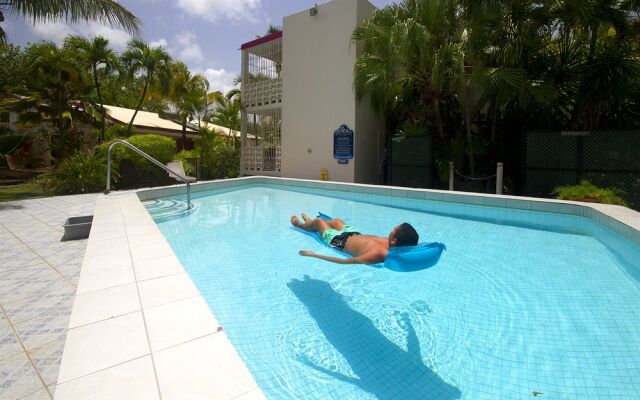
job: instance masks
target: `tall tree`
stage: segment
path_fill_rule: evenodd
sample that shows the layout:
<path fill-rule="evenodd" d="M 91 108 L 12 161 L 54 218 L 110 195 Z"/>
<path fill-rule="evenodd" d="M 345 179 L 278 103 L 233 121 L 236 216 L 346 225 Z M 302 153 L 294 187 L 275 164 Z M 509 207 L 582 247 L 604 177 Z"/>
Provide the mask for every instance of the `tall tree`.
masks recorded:
<path fill-rule="evenodd" d="M 143 41 L 136 39 L 131 39 L 127 46 L 127 50 L 123 53 L 122 58 L 124 64 L 130 75 L 141 75 L 144 80 L 142 92 L 134 113 L 128 125 L 127 132 L 131 134 L 132 127 L 137 114 L 141 107 L 147 95 L 147 92 L 151 86 L 165 93 L 169 93 L 171 72 L 171 56 L 161 47 L 151 47 Z"/>
<path fill-rule="evenodd" d="M 105 23 L 121 28 L 132 34 L 138 34 L 140 30 L 140 20 L 129 11 L 114 0 L 3 0 L 0 4 L 0 22 L 4 22 L 5 14 L 13 14 L 31 20 L 32 24 L 54 21 L 65 20 L 69 22 L 94 21 Z M 7 39 L 5 31 L 0 28 L 0 44 L 5 43 Z"/>
<path fill-rule="evenodd" d="M 21 96 L 3 103 L 2 108 L 20 113 L 20 124 L 32 124 L 51 123 L 55 129 L 56 140 L 50 136 L 49 141 L 53 151 L 59 156 L 66 157 L 71 149 L 68 134 L 75 121 L 89 121 L 93 119 L 91 103 L 80 101 L 87 96 L 88 88 L 83 78 L 83 74 L 75 59 L 75 55 L 65 49 L 60 49 L 52 42 L 44 42 L 32 45 L 25 52 L 25 61 L 26 75 L 30 78 L 24 80 L 23 84 L 15 89 L 14 93 Z"/>
<path fill-rule="evenodd" d="M 193 74 L 183 62 L 174 62 L 171 66 L 172 79 L 168 98 L 173 103 L 177 110 L 182 127 L 182 149 L 185 149 L 186 139 L 186 127 L 188 119 L 196 114 L 200 110 L 206 107 L 206 97 L 209 84 L 206 78 L 201 74 Z"/>
<path fill-rule="evenodd" d="M 23 60 L 24 54 L 19 47 L 11 44 L 6 45 L 0 45 L 0 99 L 12 93 L 9 92 L 23 80 L 24 70 L 24 62 Z"/>
<path fill-rule="evenodd" d="M 441 148 L 456 142 L 455 148 L 468 156 L 467 168 L 474 174 L 477 154 L 484 143 L 491 143 L 493 148 L 503 148 L 505 135 L 516 136 L 526 128 L 593 129 L 605 127 L 638 126 L 640 90 L 640 3 L 634 0 L 567 0 L 563 1 L 509 0 L 403 0 L 376 11 L 355 30 L 352 37 L 361 50 L 356 58 L 354 85 L 358 98 L 368 97 L 374 107 L 385 114 L 394 132 L 434 132 L 434 145 Z M 451 161 L 451 152 L 444 152 Z M 464 141 L 463 148 L 456 144 Z M 517 139 L 511 142 L 518 147 Z"/>
<path fill-rule="evenodd" d="M 113 50 L 109 48 L 109 41 L 105 38 L 101 36 L 95 36 L 92 40 L 79 36 L 68 36 L 65 40 L 65 47 L 74 50 L 83 66 L 88 70 L 92 77 L 96 90 L 101 118 L 101 127 L 100 140 L 104 140 L 106 118 L 99 77 L 99 73 L 100 69 L 110 70 L 118 66 L 119 62 L 117 56 Z"/>
<path fill-rule="evenodd" d="M 209 121 L 215 124 L 229 128 L 229 136 L 237 146 L 238 143 L 237 138 L 233 131 L 239 131 L 241 122 L 240 117 L 241 104 L 240 97 L 240 89 L 232 89 L 224 95 L 219 92 L 215 92 L 215 108 L 209 117 Z"/>

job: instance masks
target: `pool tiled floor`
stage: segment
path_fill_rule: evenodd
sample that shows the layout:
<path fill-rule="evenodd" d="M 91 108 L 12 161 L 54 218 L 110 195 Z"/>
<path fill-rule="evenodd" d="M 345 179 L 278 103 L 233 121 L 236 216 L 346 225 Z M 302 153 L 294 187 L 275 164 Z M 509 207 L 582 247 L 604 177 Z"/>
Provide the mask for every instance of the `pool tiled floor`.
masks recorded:
<path fill-rule="evenodd" d="M 98 194 L 88 194 L 28 200 L 0 204 L 0 399 L 40 400 L 53 398 L 72 308 L 87 240 L 61 242 L 63 231 L 62 225 L 68 216 L 92 215 Z"/>
<path fill-rule="evenodd" d="M 179 400 L 184 398 L 265 399 L 263 395 L 209 309 L 202 306 L 200 295 L 139 200 L 180 193 L 182 187 L 132 193 L 94 194 L 31 200 L 0 204 L 0 399 L 35 400 L 52 399 L 55 394 L 59 400 L 116 398 Z M 586 206 L 558 202 L 558 211 L 586 216 L 617 229 L 620 221 L 629 227 L 628 237 L 639 240 L 637 212 L 605 206 Z M 63 221 L 70 216 L 90 215 L 96 213 L 90 241 L 61 242 Z M 411 197 L 452 201 L 463 194 L 445 194 L 435 191 L 420 191 L 396 196 L 391 189 L 359 185 L 352 190 L 360 192 L 368 188 L 393 200 Z M 200 184 L 201 189 L 241 185 L 249 181 L 263 182 L 262 178 L 242 178 L 230 181 Z M 475 204 L 489 204 L 489 200 L 512 201 L 490 196 L 474 196 Z M 311 187 L 316 182 L 281 180 Z M 530 199 L 527 209 L 547 200 Z"/>

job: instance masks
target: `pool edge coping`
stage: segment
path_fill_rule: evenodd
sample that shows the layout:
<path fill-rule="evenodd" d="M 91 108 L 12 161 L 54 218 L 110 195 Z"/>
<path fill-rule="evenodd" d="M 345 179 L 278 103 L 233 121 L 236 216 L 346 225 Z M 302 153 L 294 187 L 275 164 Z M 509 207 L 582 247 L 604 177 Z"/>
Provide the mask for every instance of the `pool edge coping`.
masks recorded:
<path fill-rule="evenodd" d="M 180 397 L 180 393 L 224 400 L 261 399 L 265 397 L 196 287 L 135 192 L 119 193 L 98 197 L 94 211 L 94 220 L 82 266 L 59 371 L 55 400 L 83 399 L 92 393 L 100 393 L 110 398 L 158 399 Z M 171 271 L 151 277 L 138 274 L 146 264 L 156 262 L 172 267 Z M 182 361 L 205 357 L 187 365 Z"/>

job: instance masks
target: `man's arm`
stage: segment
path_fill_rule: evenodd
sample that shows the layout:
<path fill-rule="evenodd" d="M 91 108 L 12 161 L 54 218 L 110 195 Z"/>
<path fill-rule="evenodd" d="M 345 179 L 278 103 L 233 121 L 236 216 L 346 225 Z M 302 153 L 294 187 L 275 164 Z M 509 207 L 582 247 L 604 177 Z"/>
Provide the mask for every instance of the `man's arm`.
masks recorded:
<path fill-rule="evenodd" d="M 378 252 L 366 252 L 359 256 L 346 259 L 335 257 L 327 256 L 315 253 L 311 251 L 306 250 L 302 250 L 298 253 L 303 256 L 307 256 L 316 258 L 331 262 L 342 264 L 374 264 L 382 262 L 384 260 L 384 256 Z"/>

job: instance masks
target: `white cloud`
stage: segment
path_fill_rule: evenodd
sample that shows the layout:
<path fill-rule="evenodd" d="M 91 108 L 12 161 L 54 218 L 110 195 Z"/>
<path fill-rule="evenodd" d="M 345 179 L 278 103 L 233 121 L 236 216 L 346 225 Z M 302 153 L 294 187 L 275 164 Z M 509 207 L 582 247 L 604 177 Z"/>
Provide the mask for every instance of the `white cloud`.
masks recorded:
<path fill-rule="evenodd" d="M 225 93 L 234 88 L 233 81 L 237 74 L 232 72 L 229 72 L 224 69 L 218 69 L 208 68 L 203 71 L 194 71 L 203 73 L 208 80 L 210 84 L 210 91 L 217 91 L 219 90 Z"/>
<path fill-rule="evenodd" d="M 131 35 L 125 31 L 113 28 L 94 22 L 87 25 L 80 25 L 79 28 L 80 32 L 85 36 L 92 37 L 99 35 L 108 39 L 110 43 L 115 49 L 120 50 L 125 49 L 127 42 L 131 39 Z"/>
<path fill-rule="evenodd" d="M 183 32 L 175 36 L 175 41 L 178 45 L 176 51 L 180 60 L 187 62 L 199 63 L 204 60 L 200 46 L 193 41 L 197 38 L 193 33 L 187 32 Z"/>
<path fill-rule="evenodd" d="M 59 45 L 63 43 L 65 38 L 69 34 L 78 34 L 70 25 L 60 22 L 49 22 L 47 23 L 39 23 L 41 24 L 30 25 L 37 36 L 44 40 L 49 41 L 53 41 Z"/>
<path fill-rule="evenodd" d="M 187 14 L 197 16 L 212 22 L 222 19 L 228 19 L 236 22 L 245 20 L 254 22 L 261 5 L 262 0 L 177 0 L 177 6 Z"/>
<path fill-rule="evenodd" d="M 162 47 L 166 49 L 168 46 L 167 40 L 163 38 L 161 38 L 158 40 L 149 42 L 148 45 L 153 48 L 158 47 Z"/>
<path fill-rule="evenodd" d="M 125 48 L 127 42 L 131 37 L 128 33 L 122 30 L 112 28 L 95 22 L 75 24 L 68 24 L 61 22 L 48 22 L 34 25 L 30 25 L 35 34 L 41 39 L 54 42 L 60 45 L 64 42 L 65 37 L 70 34 L 79 35 L 91 38 L 98 35 L 102 36 L 108 39 L 111 45 L 116 49 L 121 50 Z"/>

